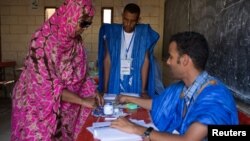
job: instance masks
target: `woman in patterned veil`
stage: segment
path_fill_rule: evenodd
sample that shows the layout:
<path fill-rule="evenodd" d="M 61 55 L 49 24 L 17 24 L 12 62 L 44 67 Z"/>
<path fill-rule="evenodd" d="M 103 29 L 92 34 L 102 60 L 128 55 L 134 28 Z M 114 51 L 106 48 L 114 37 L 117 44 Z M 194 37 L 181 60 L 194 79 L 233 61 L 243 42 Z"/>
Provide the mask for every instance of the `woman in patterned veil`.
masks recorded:
<path fill-rule="evenodd" d="M 37 140 L 47 141 L 54 140 L 63 140 L 68 141 L 75 140 L 92 109 L 98 104 L 102 104 L 103 100 L 95 92 L 96 86 L 93 80 L 88 77 L 87 70 L 87 57 L 84 44 L 80 35 L 91 23 L 94 15 L 94 10 L 91 0 L 65 0 L 62 6 L 58 8 L 56 12 L 33 34 L 29 47 L 29 51 L 24 63 L 24 68 L 13 90 L 13 98 L 11 124 L 11 140 L 14 141 L 26 140 L 24 141 Z"/>

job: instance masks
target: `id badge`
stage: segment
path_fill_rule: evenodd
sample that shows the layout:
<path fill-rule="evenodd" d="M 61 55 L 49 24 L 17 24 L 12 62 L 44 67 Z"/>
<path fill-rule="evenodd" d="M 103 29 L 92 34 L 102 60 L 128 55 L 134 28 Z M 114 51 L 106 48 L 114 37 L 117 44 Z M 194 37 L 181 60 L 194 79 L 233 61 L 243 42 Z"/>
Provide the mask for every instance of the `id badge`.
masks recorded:
<path fill-rule="evenodd" d="M 121 62 L 121 74 L 124 75 L 130 75 L 131 71 L 131 64 L 132 60 L 126 59 L 122 59 Z"/>

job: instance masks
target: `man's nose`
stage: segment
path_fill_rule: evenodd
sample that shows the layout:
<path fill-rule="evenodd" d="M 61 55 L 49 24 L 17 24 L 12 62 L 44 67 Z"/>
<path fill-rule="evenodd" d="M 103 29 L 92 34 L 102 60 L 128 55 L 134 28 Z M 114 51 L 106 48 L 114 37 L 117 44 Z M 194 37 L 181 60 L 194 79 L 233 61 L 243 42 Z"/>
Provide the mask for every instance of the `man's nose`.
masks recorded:
<path fill-rule="evenodd" d="M 126 24 L 127 26 L 131 26 L 132 22 L 131 21 L 127 21 Z"/>

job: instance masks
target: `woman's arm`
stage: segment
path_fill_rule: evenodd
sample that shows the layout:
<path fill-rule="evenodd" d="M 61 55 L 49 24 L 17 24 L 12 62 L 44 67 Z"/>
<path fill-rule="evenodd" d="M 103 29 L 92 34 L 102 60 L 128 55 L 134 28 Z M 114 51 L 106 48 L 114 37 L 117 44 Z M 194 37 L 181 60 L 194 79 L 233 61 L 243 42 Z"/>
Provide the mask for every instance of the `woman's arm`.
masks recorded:
<path fill-rule="evenodd" d="M 89 98 L 82 98 L 80 97 L 76 94 L 67 90 L 63 90 L 62 97 L 62 99 L 63 101 L 77 104 L 90 108 L 95 108 L 97 105 L 96 99 L 95 97 Z"/>

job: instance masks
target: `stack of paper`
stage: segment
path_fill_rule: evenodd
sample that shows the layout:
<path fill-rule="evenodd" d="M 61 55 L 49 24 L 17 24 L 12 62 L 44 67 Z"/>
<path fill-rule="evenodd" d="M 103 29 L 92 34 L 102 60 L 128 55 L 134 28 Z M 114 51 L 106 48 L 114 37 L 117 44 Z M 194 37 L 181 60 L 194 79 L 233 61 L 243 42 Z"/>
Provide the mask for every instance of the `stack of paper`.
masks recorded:
<path fill-rule="evenodd" d="M 140 141 L 142 140 L 141 136 L 135 134 L 131 134 L 123 132 L 119 130 L 109 127 L 106 127 L 102 128 L 96 128 L 94 131 L 94 138 L 99 139 L 102 141 Z"/>
<path fill-rule="evenodd" d="M 92 127 L 88 127 L 87 129 L 95 136 L 93 137 L 102 141 L 142 141 L 142 137 L 138 135 L 134 134 L 130 134 L 119 130 L 114 128 L 109 127 L 111 123 L 112 122 L 97 122 L 93 123 Z M 151 126 L 153 124 L 147 124 L 142 120 L 135 120 L 131 119 L 131 121 L 142 126 L 147 127 Z"/>
<path fill-rule="evenodd" d="M 130 93 L 122 92 L 119 94 L 123 95 L 135 97 L 139 97 L 140 95 L 137 93 Z"/>
<path fill-rule="evenodd" d="M 113 102 L 117 99 L 116 98 L 117 94 L 104 93 L 104 94 L 103 98 L 105 102 L 110 102 L 108 101 Z"/>
<path fill-rule="evenodd" d="M 103 100 L 104 98 L 105 102 L 114 102 L 115 101 L 118 94 L 104 93 Z M 139 97 L 139 94 L 137 93 L 127 93 L 123 92 L 119 94 L 124 95 L 136 97 Z"/>

